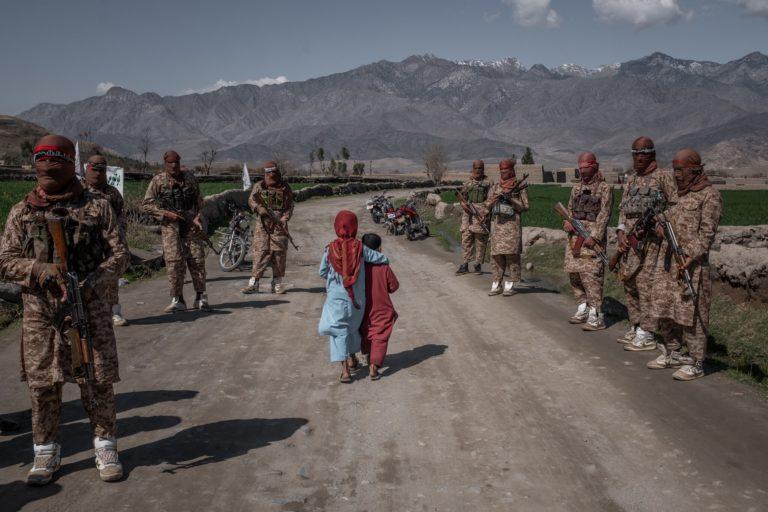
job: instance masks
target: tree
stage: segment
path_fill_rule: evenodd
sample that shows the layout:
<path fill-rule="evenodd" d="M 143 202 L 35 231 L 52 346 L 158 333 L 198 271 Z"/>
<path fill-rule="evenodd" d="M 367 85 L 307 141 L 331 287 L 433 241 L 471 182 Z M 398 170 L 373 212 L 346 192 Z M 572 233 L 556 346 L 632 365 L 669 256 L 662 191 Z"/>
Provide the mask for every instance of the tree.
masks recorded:
<path fill-rule="evenodd" d="M 373 169 L 372 160 L 369 160 L 369 164 L 368 167 L 369 171 L 369 175 L 372 175 L 373 173 Z"/>
<path fill-rule="evenodd" d="M 316 155 L 317 159 L 320 163 L 321 169 L 321 173 L 326 174 L 325 159 L 325 152 L 324 148 L 321 146 L 316 149 Z"/>
<path fill-rule="evenodd" d="M 35 141 L 31 139 L 24 139 L 20 144 L 20 150 L 22 161 L 27 162 L 31 160 L 33 154 Z"/>
<path fill-rule="evenodd" d="M 353 175 L 359 176 L 363 176 L 365 173 L 365 163 L 361 162 L 355 162 L 353 166 Z"/>
<path fill-rule="evenodd" d="M 315 160 L 315 151 L 314 149 L 309 152 L 309 176 L 312 176 L 314 162 Z"/>
<path fill-rule="evenodd" d="M 151 149 L 151 139 L 148 133 L 144 133 L 139 140 L 139 151 L 142 156 L 142 163 L 143 161 L 142 170 L 143 172 L 147 172 L 148 168 L 148 155 Z"/>
<path fill-rule="evenodd" d="M 439 145 L 433 145 L 428 147 L 424 156 L 425 172 L 429 178 L 436 184 L 440 183 L 447 169 L 447 156 L 443 147 Z"/>
<path fill-rule="evenodd" d="M 205 175 L 209 175 L 217 154 L 217 149 L 211 145 L 210 148 L 202 152 L 201 156 L 202 166 L 202 171 Z"/>
<path fill-rule="evenodd" d="M 292 163 L 287 157 L 285 152 L 278 149 L 272 150 L 272 159 L 277 165 L 280 171 L 281 175 L 286 176 L 292 175 L 294 173 L 294 169 Z"/>
<path fill-rule="evenodd" d="M 526 149 L 521 161 L 522 164 L 535 164 L 532 151 L 530 147 L 526 147 Z"/>
<path fill-rule="evenodd" d="M 333 176 L 335 176 L 337 171 L 337 161 L 332 157 L 329 164 L 328 168 L 328 172 Z"/>

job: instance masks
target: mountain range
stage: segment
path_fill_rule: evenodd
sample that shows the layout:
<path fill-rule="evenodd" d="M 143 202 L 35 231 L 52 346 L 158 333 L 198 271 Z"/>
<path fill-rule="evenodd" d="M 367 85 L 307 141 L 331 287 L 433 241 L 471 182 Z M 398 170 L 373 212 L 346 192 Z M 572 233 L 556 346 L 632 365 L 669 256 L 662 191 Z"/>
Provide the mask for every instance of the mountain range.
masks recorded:
<path fill-rule="evenodd" d="M 551 69 L 539 64 L 526 68 L 517 59 L 452 61 L 429 55 L 411 56 L 400 62 L 380 61 L 325 77 L 267 86 L 237 85 L 206 93 L 164 97 L 154 93 L 140 94 L 115 86 L 105 94 L 64 105 L 41 103 L 18 116 L 70 137 L 89 130 L 94 141 L 123 154 L 138 157 L 141 138 L 147 133 L 152 139 L 151 159 L 159 159 L 164 149 L 175 148 L 189 161 L 198 160 L 202 151 L 212 146 L 218 148 L 218 159 L 258 162 L 278 154 L 304 164 L 311 149 L 321 144 L 329 154 L 347 146 L 356 160 L 399 158 L 420 162 L 427 145 L 442 144 L 451 160 L 504 157 L 530 146 L 539 159 L 553 164 L 572 163 L 577 153 L 588 149 L 596 152 L 605 163 L 628 164 L 628 149 L 635 136 L 645 134 L 655 139 L 664 159 L 671 157 L 672 150 L 689 145 L 700 149 L 711 159 L 710 166 L 743 167 L 768 165 L 768 56 L 756 52 L 726 63 L 677 59 L 661 53 L 593 70 L 571 63 Z"/>

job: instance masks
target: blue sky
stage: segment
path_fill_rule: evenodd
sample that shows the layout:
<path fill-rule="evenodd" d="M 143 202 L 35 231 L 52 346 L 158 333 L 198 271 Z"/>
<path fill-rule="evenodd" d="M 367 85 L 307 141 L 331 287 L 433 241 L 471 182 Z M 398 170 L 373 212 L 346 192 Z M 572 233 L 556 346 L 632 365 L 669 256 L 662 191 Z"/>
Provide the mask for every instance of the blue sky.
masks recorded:
<path fill-rule="evenodd" d="M 768 0 L 310 0 L 215 0 L 95 1 L 2 0 L 0 40 L 0 113 L 15 114 L 40 102 L 68 102 L 102 93 L 113 83 L 135 91 L 174 95 L 191 90 L 206 90 L 223 83 L 296 81 L 343 71 L 377 60 L 400 60 L 412 54 L 431 53 L 448 59 L 518 57 L 525 66 L 541 63 L 550 66 L 572 62 L 592 67 L 634 59 L 658 50 L 676 57 L 724 62 L 754 51 L 768 52 Z"/>

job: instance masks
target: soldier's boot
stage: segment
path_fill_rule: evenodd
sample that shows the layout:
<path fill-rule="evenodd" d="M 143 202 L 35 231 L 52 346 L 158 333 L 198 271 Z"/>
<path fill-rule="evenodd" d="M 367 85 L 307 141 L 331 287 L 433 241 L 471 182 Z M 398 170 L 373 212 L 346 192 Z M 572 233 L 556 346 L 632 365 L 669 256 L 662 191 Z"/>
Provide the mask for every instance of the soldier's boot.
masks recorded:
<path fill-rule="evenodd" d="M 121 307 L 120 303 L 112 306 L 112 318 L 114 326 L 128 326 L 128 321 L 122 316 L 121 311 Z"/>
<path fill-rule="evenodd" d="M 34 444 L 34 453 L 35 455 L 33 465 L 29 471 L 27 477 L 27 485 L 40 486 L 48 484 L 52 479 L 54 474 L 60 467 L 61 460 L 60 453 L 60 445 L 56 443 L 52 443 L 44 445 Z"/>
<path fill-rule="evenodd" d="M 120 480 L 123 476 L 123 467 L 119 460 L 117 449 L 117 444 L 115 438 L 108 438 L 94 437 L 95 461 L 101 480 L 107 482 L 114 482 Z"/>
<path fill-rule="evenodd" d="M 502 290 L 501 283 L 498 281 L 493 281 L 492 284 L 490 292 L 487 294 L 490 296 L 494 296 L 502 294 Z"/>
<path fill-rule="evenodd" d="M 629 344 L 634 340 L 638 326 L 632 326 L 630 330 L 629 330 L 617 339 L 617 342 L 624 344 Z"/>
<path fill-rule="evenodd" d="M 669 351 L 663 344 L 659 344 L 661 354 L 653 360 L 649 361 L 646 365 L 648 369 L 658 369 L 679 368 L 683 363 L 680 352 L 676 350 Z"/>
<path fill-rule="evenodd" d="M 196 308 L 202 311 L 211 311 L 212 309 L 209 303 L 207 295 L 204 291 L 200 293 L 197 293 L 194 305 Z"/>
<path fill-rule="evenodd" d="M 249 280 L 248 285 L 240 291 L 244 294 L 254 294 L 259 293 L 259 279 L 252 276 Z"/>
<path fill-rule="evenodd" d="M 506 297 L 508 297 L 516 294 L 516 292 L 514 286 L 515 283 L 511 281 L 505 281 L 504 284 L 504 289 L 502 295 Z"/>
<path fill-rule="evenodd" d="M 15 431 L 19 429 L 18 423 L 8 419 L 0 417 L 0 434 L 6 434 L 4 433 Z"/>
<path fill-rule="evenodd" d="M 589 316 L 589 309 L 587 303 L 580 303 L 575 314 L 569 319 L 569 323 L 574 324 L 581 324 L 586 322 Z"/>
<path fill-rule="evenodd" d="M 456 272 L 456 275 L 460 275 L 467 274 L 469 270 L 468 267 L 468 263 L 464 262 L 459 267 Z"/>
<path fill-rule="evenodd" d="M 646 351 L 655 350 L 657 346 L 653 332 L 646 331 L 639 327 L 638 327 L 636 331 L 635 337 L 632 342 L 624 346 L 624 350 L 631 351 Z"/>
<path fill-rule="evenodd" d="M 287 289 L 285 284 L 283 284 L 282 279 L 283 278 L 274 278 L 273 282 L 274 284 L 274 293 L 279 294 L 285 294 Z"/>
<path fill-rule="evenodd" d="M 171 299 L 171 303 L 163 310 L 167 313 L 172 313 L 184 311 L 188 308 L 187 307 L 183 296 L 176 296 Z"/>
<path fill-rule="evenodd" d="M 680 381 L 688 381 L 697 379 L 704 376 L 703 365 L 702 361 L 698 361 L 693 364 L 683 366 L 673 374 L 673 378 Z"/>
<path fill-rule="evenodd" d="M 481 263 L 476 263 L 474 266 L 474 273 L 478 275 L 482 275 L 482 267 Z"/>
<path fill-rule="evenodd" d="M 589 314 L 586 323 L 582 326 L 582 330 L 587 331 L 596 331 L 605 329 L 606 327 L 604 320 L 604 316 L 602 312 L 598 312 L 596 308 L 593 307 L 589 309 Z"/>

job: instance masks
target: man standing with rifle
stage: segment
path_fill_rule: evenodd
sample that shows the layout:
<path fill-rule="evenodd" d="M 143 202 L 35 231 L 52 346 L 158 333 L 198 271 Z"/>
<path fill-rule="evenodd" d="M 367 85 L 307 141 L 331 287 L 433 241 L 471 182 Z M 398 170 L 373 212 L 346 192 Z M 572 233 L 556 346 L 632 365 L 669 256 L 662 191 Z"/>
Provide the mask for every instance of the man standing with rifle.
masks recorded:
<path fill-rule="evenodd" d="M 711 294 L 711 281 L 709 259 L 709 251 L 715 237 L 722 211 L 722 201 L 720 193 L 708 181 L 700 156 L 694 149 L 683 149 L 676 154 L 673 163 L 675 181 L 677 186 L 678 202 L 659 217 L 658 235 L 664 237 L 660 251 L 665 257 L 665 265 L 655 276 L 653 287 L 655 298 L 651 314 L 659 319 L 663 338 L 660 356 L 647 364 L 650 369 L 679 368 L 673 375 L 675 379 L 685 381 L 696 379 L 704 375 L 703 368 L 706 350 Z M 681 357 L 682 342 L 688 347 L 689 358 Z"/>
<path fill-rule="evenodd" d="M 0 246 L 0 280 L 21 285 L 24 310 L 21 341 L 22 377 L 30 386 L 34 463 L 27 476 L 27 484 L 42 485 L 49 483 L 60 466 L 61 455 L 57 437 L 64 382 L 78 382 L 94 436 L 96 463 L 102 481 L 115 481 L 122 478 L 122 467 L 118 458 L 116 442 L 116 419 L 113 383 L 119 380 L 117 354 L 109 301 L 105 289 L 127 268 L 129 257 L 114 211 L 103 197 L 84 189 L 76 177 L 74 164 L 75 150 L 71 140 L 57 135 L 47 135 L 37 142 L 33 153 L 37 179 L 36 188 L 10 210 Z"/>
<path fill-rule="evenodd" d="M 499 162 L 500 182 L 492 186 L 485 207 L 491 218 L 491 252 L 493 277 L 491 289 L 488 295 L 497 295 L 510 296 L 515 293 L 514 284 L 521 282 L 522 226 L 521 214 L 529 210 L 529 204 L 525 181 L 528 175 L 525 175 L 522 180 L 518 180 L 515 175 L 515 164 L 513 160 L 506 159 Z M 504 278 L 503 291 L 500 284 Z"/>
<path fill-rule="evenodd" d="M 572 188 L 568 205 L 567 212 L 559 211 L 561 217 L 565 214 L 563 225 L 568 235 L 568 242 L 565 252 L 564 270 L 569 274 L 572 289 L 579 305 L 576 313 L 568 320 L 574 324 L 583 324 L 582 329 L 588 331 L 605 330 L 605 326 L 602 309 L 605 262 L 606 233 L 613 206 L 613 187 L 606 182 L 599 170 L 599 164 L 594 153 L 584 152 L 579 155 L 578 162 L 580 182 Z"/>
<path fill-rule="evenodd" d="M 206 292 L 206 276 L 204 243 L 201 236 L 205 236 L 200 217 L 203 201 L 197 180 L 191 172 L 181 171 L 180 155 L 171 149 L 164 154 L 164 170 L 150 181 L 142 205 L 144 212 L 154 217 L 161 222 L 161 235 L 170 288 L 171 302 L 164 310 L 167 314 L 187 310 L 183 294 L 184 277 L 188 266 L 196 295 L 193 307 L 204 311 L 211 310 Z"/>
<path fill-rule="evenodd" d="M 625 350 L 636 351 L 654 350 L 656 346 L 654 334 L 659 322 L 650 314 L 654 298 L 653 291 L 653 280 L 658 269 L 663 266 L 663 255 L 660 251 L 661 239 L 656 236 L 652 224 L 649 228 L 638 224 L 650 210 L 658 214 L 676 201 L 676 189 L 672 172 L 657 168 L 655 147 L 653 141 L 646 137 L 639 137 L 632 144 L 633 173 L 628 177 L 623 189 L 617 233 L 620 269 L 619 278 L 623 281 L 630 321 L 632 328 L 617 341 L 625 344 Z"/>
<path fill-rule="evenodd" d="M 492 184 L 484 173 L 484 160 L 475 160 L 472 165 L 472 172 L 469 180 L 464 183 L 458 193 L 463 212 L 460 230 L 463 261 L 456 272 L 457 276 L 469 273 L 469 264 L 474 258 L 475 263 L 473 271 L 478 275 L 482 274 L 482 264 L 485 258 L 490 233 L 486 218 L 487 210 L 485 204 Z"/>
<path fill-rule="evenodd" d="M 252 274 L 247 287 L 241 291 L 245 294 L 259 293 L 259 282 L 269 264 L 272 268 L 272 292 L 283 295 L 286 290 L 282 280 L 285 275 L 288 245 L 293 242 L 288 229 L 288 223 L 293 213 L 294 204 L 292 188 L 283 178 L 276 162 L 270 161 L 264 164 L 264 179 L 254 184 L 248 202 L 250 208 L 259 217 L 253 227 L 253 261 Z"/>

